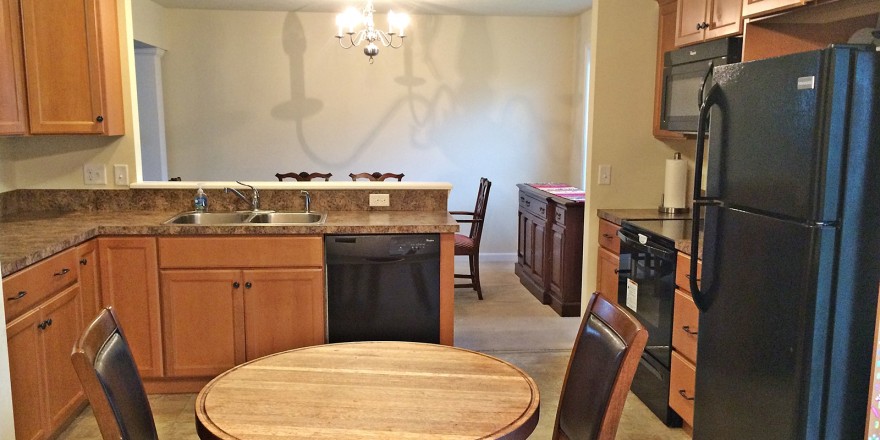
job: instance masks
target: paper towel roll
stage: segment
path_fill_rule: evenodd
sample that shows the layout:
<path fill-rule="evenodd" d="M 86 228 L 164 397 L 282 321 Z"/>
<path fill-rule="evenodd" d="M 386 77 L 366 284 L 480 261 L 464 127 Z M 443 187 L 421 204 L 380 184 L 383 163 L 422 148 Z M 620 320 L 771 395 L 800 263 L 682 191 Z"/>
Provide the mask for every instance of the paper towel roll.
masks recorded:
<path fill-rule="evenodd" d="M 687 165 L 686 161 L 679 159 L 667 159 L 666 162 L 664 192 L 664 199 L 663 208 L 686 208 L 687 171 Z"/>

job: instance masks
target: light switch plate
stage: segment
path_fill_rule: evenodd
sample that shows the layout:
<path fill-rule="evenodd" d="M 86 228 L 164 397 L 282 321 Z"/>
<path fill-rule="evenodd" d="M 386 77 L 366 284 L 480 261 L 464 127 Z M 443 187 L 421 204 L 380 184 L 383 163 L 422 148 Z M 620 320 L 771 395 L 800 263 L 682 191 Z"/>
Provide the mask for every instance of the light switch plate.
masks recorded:
<path fill-rule="evenodd" d="M 598 182 L 596 182 L 600 185 L 611 185 L 611 165 L 599 165 L 598 178 Z"/>
<path fill-rule="evenodd" d="M 84 179 L 84 183 L 88 185 L 103 185 L 107 184 L 106 173 L 106 168 L 104 164 L 85 164 L 83 167 Z"/>
<path fill-rule="evenodd" d="M 114 168 L 114 181 L 117 186 L 128 186 L 129 184 L 128 168 L 127 164 L 115 164 L 113 168 Z"/>
<path fill-rule="evenodd" d="M 372 207 L 385 207 L 390 206 L 389 194 L 369 194 L 369 205 Z"/>

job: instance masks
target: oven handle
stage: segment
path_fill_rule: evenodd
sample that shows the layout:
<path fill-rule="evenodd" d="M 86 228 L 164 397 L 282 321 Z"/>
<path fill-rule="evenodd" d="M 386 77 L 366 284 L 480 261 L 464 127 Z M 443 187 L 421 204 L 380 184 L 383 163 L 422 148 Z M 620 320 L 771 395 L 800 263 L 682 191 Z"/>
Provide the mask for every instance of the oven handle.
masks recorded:
<path fill-rule="evenodd" d="M 695 156 L 693 192 L 693 226 L 691 230 L 691 253 L 689 273 L 689 283 L 693 300 L 698 309 L 704 312 L 708 310 L 710 303 L 704 292 L 710 290 L 704 285 L 705 289 L 701 290 L 698 284 L 699 274 L 697 274 L 697 266 L 699 254 L 699 241 L 702 206 L 718 205 L 718 201 L 704 197 L 701 192 L 702 172 L 704 159 L 705 141 L 708 125 L 710 108 L 717 103 L 717 95 L 720 91 L 717 82 L 710 89 L 700 108 Z M 713 264 L 708 261 L 704 264 Z"/>
<path fill-rule="evenodd" d="M 633 237 L 629 235 L 621 228 L 618 232 L 618 236 L 623 243 L 636 249 L 665 260 L 675 261 L 676 251 L 672 249 L 672 251 L 641 243 L 637 237 Z"/>

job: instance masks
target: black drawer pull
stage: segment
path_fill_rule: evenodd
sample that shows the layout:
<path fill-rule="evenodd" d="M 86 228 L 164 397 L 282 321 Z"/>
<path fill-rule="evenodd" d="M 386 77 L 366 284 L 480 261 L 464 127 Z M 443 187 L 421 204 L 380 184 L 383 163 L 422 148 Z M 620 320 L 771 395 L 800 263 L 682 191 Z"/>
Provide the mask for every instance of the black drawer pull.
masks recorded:
<path fill-rule="evenodd" d="M 690 280 L 691 279 L 691 275 L 689 274 L 687 274 L 685 275 L 686 279 Z M 698 278 L 696 281 L 698 282 L 702 280 Z"/>
<path fill-rule="evenodd" d="M 527 200 L 525 202 L 526 207 L 530 207 L 530 202 L 531 201 Z"/>
<path fill-rule="evenodd" d="M 682 326 L 682 330 L 686 333 L 690 335 L 697 335 L 698 333 L 698 331 L 691 330 L 691 327 L 688 325 L 684 326 Z"/>
<path fill-rule="evenodd" d="M 678 390 L 679 395 L 685 399 L 686 400 L 690 401 L 694 400 L 694 397 L 688 397 L 684 389 L 679 389 L 681 390 Z"/>
<path fill-rule="evenodd" d="M 79 261 L 79 264 L 84 266 L 88 264 L 88 260 L 85 258 L 84 258 Z"/>
<path fill-rule="evenodd" d="M 54 276 L 62 276 L 68 274 L 70 271 L 70 269 L 66 268 L 64 268 L 59 272 L 54 273 Z"/>
<path fill-rule="evenodd" d="M 9 297 L 8 296 L 7 301 L 13 301 L 22 299 L 27 293 L 27 291 L 19 291 L 16 296 Z"/>
<path fill-rule="evenodd" d="M 539 211 L 542 215 L 546 214 L 546 209 L 545 207 L 541 207 L 540 206 Z"/>
<path fill-rule="evenodd" d="M 615 274 L 619 274 L 620 272 L 621 271 L 617 268 L 615 268 L 614 271 Z"/>
<path fill-rule="evenodd" d="M 603 233 L 602 236 L 603 238 L 611 240 L 614 236 L 612 235 L 607 233 Z"/>

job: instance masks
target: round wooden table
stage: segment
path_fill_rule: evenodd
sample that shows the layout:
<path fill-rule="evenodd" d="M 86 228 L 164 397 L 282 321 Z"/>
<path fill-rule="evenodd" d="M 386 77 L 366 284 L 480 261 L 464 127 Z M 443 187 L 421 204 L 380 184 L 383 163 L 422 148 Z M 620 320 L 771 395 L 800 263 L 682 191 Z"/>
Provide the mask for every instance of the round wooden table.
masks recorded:
<path fill-rule="evenodd" d="M 539 415 L 539 391 L 533 379 L 513 365 L 488 355 L 449 346 L 403 342 L 358 342 L 314 346 L 270 355 L 238 366 L 216 377 L 201 390 L 196 401 L 196 426 L 200 439 L 270 439 L 274 438 L 331 439 L 385 438 L 392 439 L 465 439 L 488 438 L 525 439 L 535 428 Z"/>

